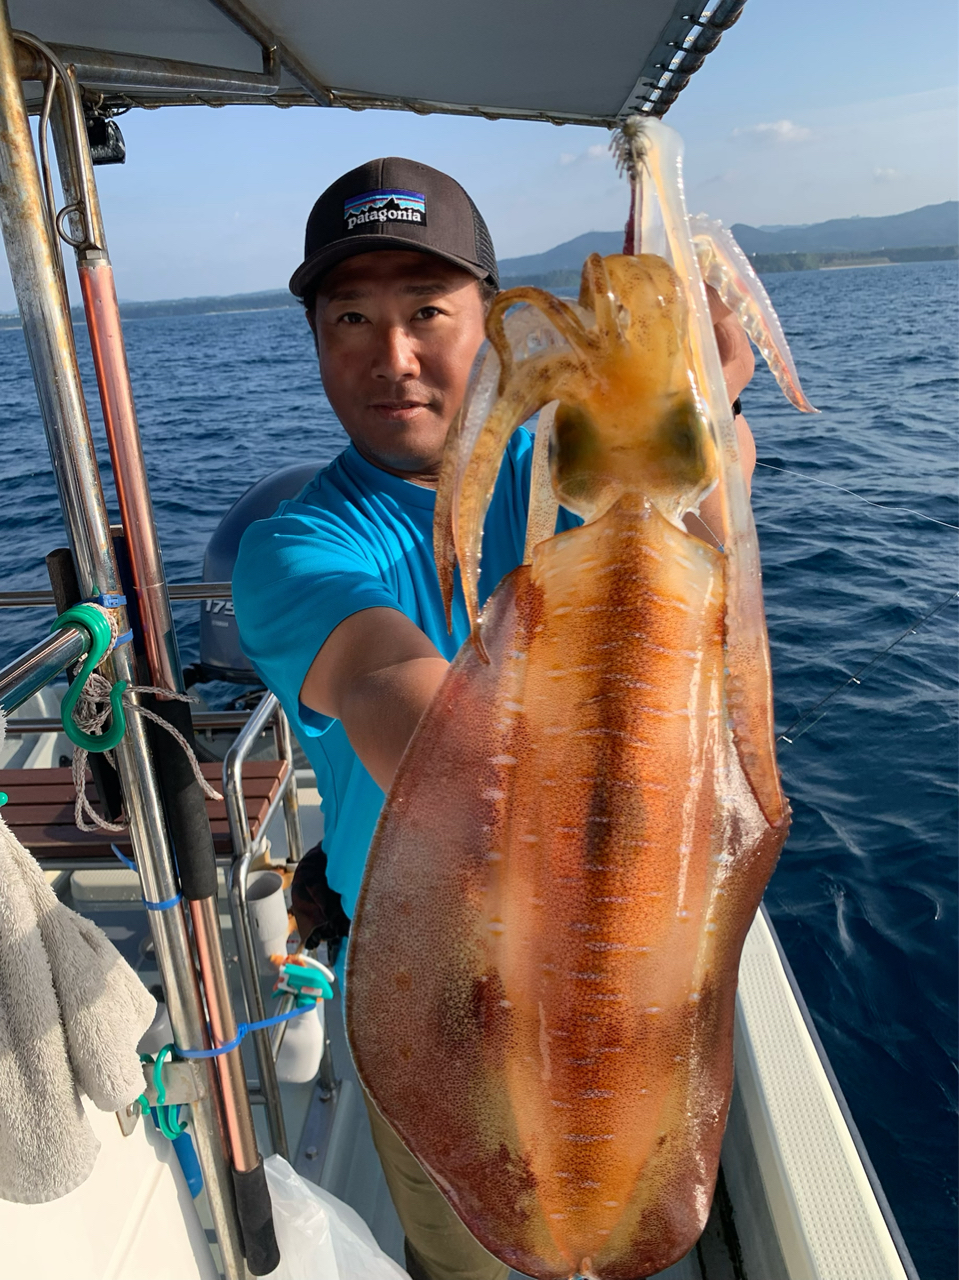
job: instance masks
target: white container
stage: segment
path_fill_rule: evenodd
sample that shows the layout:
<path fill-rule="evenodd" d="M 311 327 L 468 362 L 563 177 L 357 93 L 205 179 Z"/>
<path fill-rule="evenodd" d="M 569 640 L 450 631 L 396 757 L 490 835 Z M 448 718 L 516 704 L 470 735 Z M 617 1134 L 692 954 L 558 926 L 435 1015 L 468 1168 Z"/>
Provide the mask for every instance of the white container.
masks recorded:
<path fill-rule="evenodd" d="M 262 870 L 249 874 L 247 885 L 247 899 L 250 922 L 260 970 L 265 974 L 275 974 L 275 967 L 270 962 L 270 956 L 274 954 L 286 955 L 289 925 L 282 878 L 276 871 Z"/>
<path fill-rule="evenodd" d="M 276 1074 L 278 1082 L 299 1084 L 311 1082 L 318 1072 L 324 1044 L 325 1032 L 323 1003 L 321 999 L 312 1010 L 298 1015 L 287 1022 L 286 1029 L 276 1061 Z"/>
<path fill-rule="evenodd" d="M 163 1047 L 174 1043 L 174 1037 L 167 1007 L 163 1001 L 158 1001 L 156 1011 L 151 1025 L 143 1035 L 137 1046 L 138 1054 L 148 1054 L 155 1057 Z"/>

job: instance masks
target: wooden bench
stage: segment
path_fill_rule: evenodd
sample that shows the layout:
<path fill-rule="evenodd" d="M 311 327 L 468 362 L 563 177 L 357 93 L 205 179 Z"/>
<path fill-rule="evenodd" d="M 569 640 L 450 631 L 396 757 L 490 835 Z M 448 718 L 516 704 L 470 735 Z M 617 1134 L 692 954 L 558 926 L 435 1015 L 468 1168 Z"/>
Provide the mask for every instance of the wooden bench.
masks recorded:
<path fill-rule="evenodd" d="M 113 842 L 128 856 L 132 856 L 129 833 L 82 832 L 74 824 L 74 787 L 70 768 L 0 769 L 0 791 L 6 792 L 9 798 L 0 813 L 21 842 L 39 862 L 68 860 L 73 861 L 116 860 L 110 846 Z M 243 786 L 251 834 L 255 840 L 268 810 L 286 775 L 287 763 L 277 760 L 246 761 L 243 766 Z M 233 855 L 225 801 L 206 800 L 217 857 L 228 858 Z M 203 763 L 200 767 L 205 778 L 218 790 L 222 790 L 222 769 L 220 765 Z M 100 811 L 91 775 L 87 770 L 87 796 L 96 810 Z"/>

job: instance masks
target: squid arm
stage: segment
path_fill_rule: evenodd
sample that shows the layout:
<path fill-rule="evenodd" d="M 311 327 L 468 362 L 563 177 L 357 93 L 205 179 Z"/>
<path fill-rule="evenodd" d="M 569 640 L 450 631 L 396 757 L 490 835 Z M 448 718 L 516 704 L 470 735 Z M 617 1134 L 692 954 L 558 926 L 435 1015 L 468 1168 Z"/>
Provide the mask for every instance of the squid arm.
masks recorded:
<path fill-rule="evenodd" d="M 434 555 L 448 629 L 452 633 L 452 601 L 455 579 L 456 553 L 453 522 L 454 496 L 462 480 L 463 470 L 475 444 L 484 428 L 485 421 L 498 395 L 500 360 L 495 348 L 487 341 L 478 353 L 464 405 L 451 425 L 444 448 L 444 456 L 437 488 L 433 527 Z"/>
<path fill-rule="evenodd" d="M 589 256 L 584 266 L 580 302 L 591 310 L 595 317 L 596 330 L 587 334 L 592 344 L 600 349 L 609 348 L 616 342 L 624 342 L 624 334 L 620 316 L 620 308 L 613 295 L 608 272 L 602 256 L 595 252 Z"/>
<path fill-rule="evenodd" d="M 533 549 L 555 533 L 559 504 L 553 486 L 549 462 L 549 448 L 555 414 L 560 401 L 552 401 L 540 411 L 537 423 L 532 460 L 528 518 L 523 560 L 523 564 L 532 564 Z"/>
<path fill-rule="evenodd" d="M 461 416 L 448 433 L 437 491 L 433 530 L 434 554 L 448 628 L 452 631 L 452 600 L 457 559 L 462 545 L 473 546 L 471 540 L 461 544 L 456 535 L 457 513 L 467 468 L 482 436 L 487 438 L 497 397 L 507 390 L 504 369 L 512 380 L 507 393 L 512 399 L 515 387 L 522 385 L 532 369 L 540 369 L 559 357 L 590 350 L 595 340 L 576 308 L 539 289 L 526 287 L 504 292 L 495 299 L 486 320 L 489 339 L 478 355 Z M 527 551 L 531 551 L 530 537 L 551 522 L 546 538 L 555 531 L 556 505 L 548 475 L 548 444 L 554 415 L 544 415 L 541 426 L 539 455 L 534 448 L 534 472 L 531 506 L 533 534 L 527 533 Z M 489 490 L 480 513 L 480 530 L 476 540 L 472 598 L 465 575 L 464 583 L 475 644 L 478 639 L 476 593 L 482 524 L 505 446 L 505 440 L 494 457 Z M 551 398 L 547 389 L 530 404 L 526 417 Z M 522 416 L 511 420 L 510 432 L 526 418 Z M 520 353 L 532 347 L 534 353 L 517 360 Z"/>
<path fill-rule="evenodd" d="M 460 478 L 453 489 L 452 518 L 456 557 L 460 567 L 472 640 L 478 654 L 484 661 L 488 660 L 479 629 L 478 587 L 483 526 L 504 452 L 514 430 L 553 398 L 555 389 L 565 377 L 581 372 L 580 361 L 571 354 L 550 353 L 528 359 L 514 371 L 507 393 L 498 399 L 475 442 L 460 438 Z"/>
<path fill-rule="evenodd" d="M 762 355 L 786 398 L 802 413 L 819 413 L 803 392 L 790 350 L 777 315 L 762 283 L 732 234 L 717 221 L 711 221 L 704 214 L 690 219 L 690 228 L 703 280 L 716 290 L 724 304 L 733 311 Z"/>
<path fill-rule="evenodd" d="M 460 410 L 450 424 L 444 449 L 444 460 L 437 485 L 434 513 L 433 530 L 434 555 L 448 631 L 452 633 L 452 601 L 454 586 L 456 556 L 452 533 L 452 504 L 456 478 L 455 461 L 458 457 L 462 415 Z M 454 465 L 447 465 L 447 460 L 451 460 Z"/>
<path fill-rule="evenodd" d="M 506 333 L 506 313 L 519 303 L 527 303 L 547 320 L 575 351 L 591 351 L 596 344 L 596 337 L 586 329 L 581 319 L 569 305 L 544 290 L 531 286 L 522 286 L 502 292 L 494 300 L 487 315 L 486 330 L 491 344 L 499 356 L 501 369 L 499 386 L 500 394 L 504 392 L 515 365 L 513 336 Z"/>

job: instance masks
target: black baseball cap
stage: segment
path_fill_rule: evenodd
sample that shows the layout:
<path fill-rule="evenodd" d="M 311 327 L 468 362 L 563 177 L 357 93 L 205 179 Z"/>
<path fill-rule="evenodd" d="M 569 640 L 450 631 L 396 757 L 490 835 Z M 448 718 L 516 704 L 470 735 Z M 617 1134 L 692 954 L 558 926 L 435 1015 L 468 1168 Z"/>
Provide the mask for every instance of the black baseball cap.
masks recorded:
<path fill-rule="evenodd" d="M 384 249 L 417 250 L 433 254 L 498 287 L 498 272 L 494 249 L 486 223 L 466 191 L 448 175 L 415 161 L 393 156 L 369 161 L 339 178 L 317 199 L 307 222 L 304 261 L 290 279 L 290 291 L 301 300 L 313 292 L 322 275 L 349 256 Z"/>

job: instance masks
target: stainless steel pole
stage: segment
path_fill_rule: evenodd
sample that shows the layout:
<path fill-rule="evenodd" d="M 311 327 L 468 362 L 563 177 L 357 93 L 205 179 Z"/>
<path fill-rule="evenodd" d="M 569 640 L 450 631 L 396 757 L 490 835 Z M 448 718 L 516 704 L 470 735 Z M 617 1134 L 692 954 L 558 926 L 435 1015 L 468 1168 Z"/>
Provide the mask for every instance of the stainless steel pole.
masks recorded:
<path fill-rule="evenodd" d="M 50 683 L 63 670 L 81 659 L 87 651 L 90 638 L 81 630 L 74 627 L 66 627 L 32 647 L 0 671 L 0 711 L 9 714 Z M 60 721 L 52 721 L 55 726 L 60 727 Z M 18 723 L 15 731 L 23 732 Z"/>
<path fill-rule="evenodd" d="M 301 822 L 300 824 L 298 794 L 290 724 L 281 706 L 278 704 L 274 721 L 274 739 L 279 759 L 287 763 L 289 770 L 289 777 L 284 792 L 283 801 L 287 846 L 288 862 L 298 863 L 304 856 Z"/>
<path fill-rule="evenodd" d="M 6 0 L 0 0 L 0 221 L 69 539 L 73 550 L 81 591 L 89 598 L 122 592 L 78 368 L 72 327 L 57 274 L 54 251 L 47 228 L 39 176 L 21 86 Z M 137 864 L 145 895 L 154 902 L 176 896 L 177 888 L 144 726 L 139 716 L 129 717 L 128 730 L 115 752 Z M 226 1157 L 215 1070 L 210 1062 L 201 1067 L 208 1080 L 193 1115 L 197 1149 L 228 1280 L 245 1280 L 247 1273 L 241 1249 L 231 1175 Z M 182 910 L 150 912 L 150 924 L 174 1033 L 180 1048 L 208 1047 L 205 1016 Z M 116 650 L 106 665 L 106 677 L 136 683 L 132 650 L 126 645 Z M 127 630 L 126 610 L 115 610 L 120 634 Z"/>
<path fill-rule="evenodd" d="M 151 683 L 161 689 L 182 692 L 182 677 L 128 367 L 112 267 L 107 248 L 91 156 L 73 66 L 60 69 L 61 83 L 52 117 L 61 179 L 67 204 L 77 209 L 72 218 L 79 276 L 125 539 L 130 560 Z M 198 796 L 185 833 L 182 815 L 167 813 L 175 844 L 184 895 L 188 903 L 211 1031 L 216 1046 L 233 1042 L 238 1031 L 229 991 L 217 909 L 213 844 L 202 796 Z M 240 1174 L 256 1170 L 260 1160 L 239 1047 L 215 1058 L 233 1163 Z M 205 857 L 209 891 L 195 892 L 186 865 L 193 857 Z M 94 244 L 87 244 L 85 234 L 92 234 Z"/>

